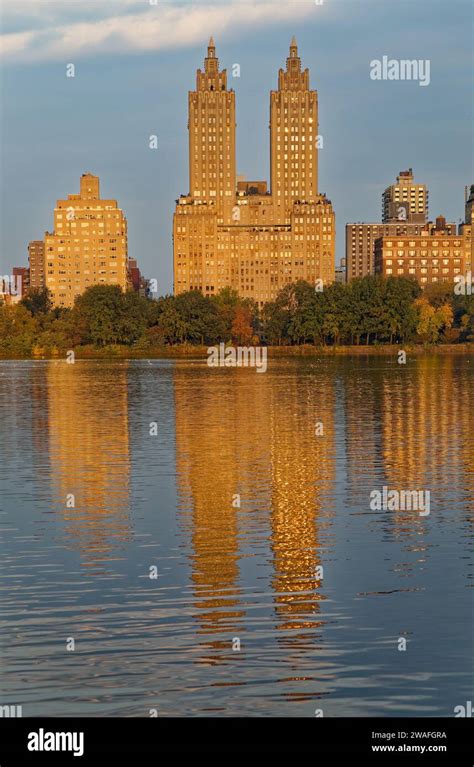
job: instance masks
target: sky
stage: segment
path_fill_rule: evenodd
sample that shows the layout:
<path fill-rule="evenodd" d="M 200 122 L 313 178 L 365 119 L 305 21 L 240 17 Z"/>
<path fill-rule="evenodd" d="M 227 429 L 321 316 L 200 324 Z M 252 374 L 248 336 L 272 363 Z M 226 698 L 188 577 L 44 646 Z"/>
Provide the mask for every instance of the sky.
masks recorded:
<path fill-rule="evenodd" d="M 430 220 L 441 214 L 458 223 L 464 214 L 464 187 L 473 183 L 473 5 L 471 0 L 303 0 L 212 0 L 180 2 L 161 0 L 0 0 L 1 41 L 0 114 L 1 167 L 0 198 L 0 274 L 9 274 L 12 266 L 27 265 L 27 243 L 52 230 L 55 202 L 79 191 L 79 177 L 88 171 L 100 176 L 102 197 L 116 199 L 128 218 L 129 256 L 137 259 L 145 276 L 158 280 L 158 293 L 172 292 L 172 219 L 176 198 L 189 192 L 187 118 L 187 93 L 194 89 L 196 69 L 202 66 L 211 33 L 214 37 L 221 66 L 228 69 L 229 84 L 237 93 L 237 171 L 252 180 L 269 179 L 269 92 L 277 87 L 278 68 L 284 67 L 292 35 L 296 36 L 304 68 L 309 66 L 311 87 L 319 92 L 319 131 L 325 145 L 319 152 L 319 188 L 332 202 L 335 210 L 337 263 L 344 255 L 346 222 L 381 220 L 381 194 L 401 170 L 413 168 L 417 182 L 428 184 L 430 199 Z M 430 60 L 430 83 L 423 87 L 418 81 L 370 79 L 371 61 L 381 58 Z M 149 149 L 150 135 L 158 136 L 158 149 Z M 68 64 L 74 64 L 75 77 L 66 77 Z M 233 64 L 240 64 L 240 77 L 232 77 Z"/>

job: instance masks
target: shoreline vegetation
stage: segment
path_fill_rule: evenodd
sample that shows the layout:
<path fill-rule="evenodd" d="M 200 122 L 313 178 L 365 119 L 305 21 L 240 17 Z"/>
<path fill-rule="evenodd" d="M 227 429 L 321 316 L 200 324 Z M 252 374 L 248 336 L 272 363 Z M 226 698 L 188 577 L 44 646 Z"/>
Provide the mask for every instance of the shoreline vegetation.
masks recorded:
<path fill-rule="evenodd" d="M 267 346 L 268 359 L 328 356 L 329 357 L 352 356 L 360 357 L 367 356 L 395 356 L 402 350 L 409 355 L 463 355 L 474 356 L 474 343 L 463 344 L 411 344 L 399 345 L 321 346 L 307 345 L 289 346 Z M 92 347 L 79 347 L 74 350 L 76 361 L 99 360 L 120 361 L 147 360 L 189 360 L 206 361 L 209 347 L 183 343 L 172 347 L 167 346 L 150 349 L 146 353 L 122 346 L 113 346 L 100 348 Z M 17 361 L 66 360 L 67 351 L 38 349 L 36 353 L 28 356 L 7 356 L 0 352 L 0 361 Z"/>
<path fill-rule="evenodd" d="M 207 297 L 195 291 L 148 300 L 131 291 L 124 294 L 117 286 L 95 285 L 77 298 L 73 309 L 53 308 L 48 289 L 32 290 L 17 304 L 0 303 L 0 359 L 61 359 L 73 350 L 76 359 L 153 359 L 206 358 L 208 348 L 223 343 L 227 346 L 248 347 L 267 346 L 269 357 L 330 355 L 395 354 L 402 350 L 412 353 L 443 353 L 472 354 L 474 350 L 474 295 L 457 295 L 453 285 L 446 282 L 427 286 L 423 292 L 416 281 L 400 277 L 367 276 L 346 284 L 333 284 L 321 291 L 302 281 L 290 284 L 282 289 L 275 300 L 259 308 L 253 300 L 240 297 L 228 287 L 215 296 Z"/>

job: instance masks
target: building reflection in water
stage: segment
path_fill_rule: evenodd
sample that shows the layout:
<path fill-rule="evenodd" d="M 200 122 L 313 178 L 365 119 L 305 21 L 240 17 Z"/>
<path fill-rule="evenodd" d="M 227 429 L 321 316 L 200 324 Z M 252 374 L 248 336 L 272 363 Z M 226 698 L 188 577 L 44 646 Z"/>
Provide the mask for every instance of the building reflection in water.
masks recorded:
<path fill-rule="evenodd" d="M 50 465 L 56 505 L 65 520 L 64 530 L 67 544 L 81 552 L 81 564 L 90 568 L 89 575 L 104 572 L 104 562 L 116 558 L 119 551 L 130 538 L 131 528 L 129 502 L 130 463 L 128 423 L 127 362 L 104 364 L 82 363 L 68 364 L 64 361 L 52 361 L 47 369 Z M 74 507 L 68 505 L 67 497 L 74 495 Z"/>
<path fill-rule="evenodd" d="M 177 368 L 175 375 L 176 453 L 179 502 L 191 548 L 192 581 L 198 620 L 203 634 L 226 634 L 219 640 L 206 642 L 208 647 L 229 649 L 229 637 L 245 630 L 246 621 L 252 620 L 248 597 L 243 595 L 239 583 L 239 560 L 246 557 L 246 544 L 259 547 L 263 557 L 270 561 L 273 574 L 270 578 L 277 628 L 304 642 L 308 642 L 308 631 L 320 625 L 314 614 L 319 610 L 321 579 L 317 569 L 320 564 L 318 530 L 321 517 L 330 512 L 324 500 L 329 498 L 334 480 L 334 381 L 328 380 L 323 387 L 306 374 L 298 375 L 298 367 L 286 376 L 284 367 L 278 372 L 259 375 L 252 369 L 212 371 L 213 381 L 209 386 L 209 368 L 197 366 L 194 373 Z M 241 494 L 241 509 L 232 506 L 234 494 Z M 315 422 L 322 422 L 324 434 L 316 437 Z"/>
<path fill-rule="evenodd" d="M 184 516 L 184 525 L 191 544 L 191 579 L 201 634 L 225 633 L 227 639 L 208 643 L 209 648 L 229 647 L 228 636 L 236 631 L 244 614 L 240 599 L 238 558 L 239 551 L 237 513 L 239 509 L 233 505 L 233 496 L 239 493 L 239 476 L 243 468 L 238 459 L 239 436 L 244 414 L 238 411 L 234 399 L 238 395 L 234 371 L 219 385 L 209 385 L 209 369 L 198 367 L 194 373 L 187 367 L 181 369 L 177 366 L 174 378 L 175 404 L 176 454 L 179 507 Z"/>
<path fill-rule="evenodd" d="M 468 476 L 472 462 L 466 452 L 464 442 L 469 439 L 469 431 L 466 427 L 466 419 L 472 411 L 472 392 L 469 386 L 468 372 L 464 358 L 438 355 L 420 357 L 412 368 L 396 376 L 386 376 L 383 382 L 380 415 L 382 427 L 382 438 L 384 467 L 387 486 L 398 488 L 430 489 L 436 505 L 436 496 L 447 497 L 455 485 L 466 483 L 466 488 L 473 488 Z M 472 505 L 472 491 L 469 499 Z"/>
<path fill-rule="evenodd" d="M 430 492 L 431 514 L 450 514 L 450 497 L 462 488 L 466 496 L 465 508 L 472 518 L 473 502 L 473 433 L 465 426 L 472 412 L 474 393 L 470 384 L 469 359 L 461 356 L 437 355 L 424 356 L 420 355 L 400 367 L 396 361 L 383 359 L 369 368 L 364 361 L 355 361 L 354 368 L 347 372 L 345 383 L 345 417 L 349 496 L 348 501 L 367 513 L 369 493 L 384 486 L 396 490 L 418 490 Z M 409 510 L 384 512 L 382 518 L 384 533 L 389 538 L 403 542 L 403 550 L 416 554 L 408 561 L 400 561 L 396 569 L 407 575 L 423 565 L 428 555 L 429 518 Z"/>
<path fill-rule="evenodd" d="M 335 402 L 334 377 L 316 380 L 310 375 L 300 374 L 289 376 L 284 385 L 268 385 L 268 406 L 270 427 L 271 517 L 271 543 L 273 555 L 274 576 L 272 581 L 276 613 L 280 620 L 278 629 L 297 632 L 302 645 L 308 642 L 307 630 L 319 627 L 321 621 L 314 619 L 319 610 L 322 580 L 320 568 L 323 564 L 320 555 L 320 532 L 331 512 L 329 501 L 334 489 L 334 412 Z M 293 633 L 290 639 L 294 647 L 298 635 Z"/>

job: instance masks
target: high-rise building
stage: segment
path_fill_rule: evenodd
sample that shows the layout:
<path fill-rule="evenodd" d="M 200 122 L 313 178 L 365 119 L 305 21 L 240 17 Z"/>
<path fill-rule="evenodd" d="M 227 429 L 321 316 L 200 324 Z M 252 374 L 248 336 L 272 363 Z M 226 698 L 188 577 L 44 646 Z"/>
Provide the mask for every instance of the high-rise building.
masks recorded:
<path fill-rule="evenodd" d="M 235 107 L 235 91 L 227 89 L 227 70 L 220 71 L 213 38 L 211 37 L 203 71 L 197 69 L 196 90 L 188 95 L 189 121 L 189 154 L 190 192 L 200 203 L 218 208 L 228 218 L 232 209 L 236 186 Z"/>
<path fill-rule="evenodd" d="M 45 250 L 44 241 L 40 240 L 30 241 L 28 248 L 28 253 L 30 276 L 30 287 L 40 289 L 45 286 Z"/>
<path fill-rule="evenodd" d="M 426 222 L 428 215 L 428 192 L 425 184 L 415 184 L 412 168 L 405 171 L 400 171 L 395 183 L 386 188 L 382 196 L 382 220 L 384 223 L 395 220 L 408 221 L 420 223 Z"/>
<path fill-rule="evenodd" d="M 317 92 L 310 89 L 308 68 L 302 71 L 296 41 L 293 36 L 290 47 L 290 55 L 287 59 L 286 71 L 280 68 L 278 76 L 278 91 L 271 91 L 270 102 L 271 185 L 278 220 L 290 221 L 294 204 L 298 201 L 311 201 L 316 198 L 318 177 L 318 153 L 317 146 L 318 124 L 318 107 Z"/>
<path fill-rule="evenodd" d="M 465 223 L 467 224 L 474 225 L 474 185 L 470 185 L 469 196 L 467 188 L 466 189 L 465 214 Z"/>
<path fill-rule="evenodd" d="M 418 281 L 422 288 L 429 284 L 441 282 L 448 282 L 454 285 L 455 279 L 469 271 L 471 260 L 471 243 L 467 234 L 457 233 L 455 226 L 447 224 L 444 217 L 439 216 L 434 223 L 430 222 L 419 235 L 383 236 L 375 242 L 375 272 L 384 276 L 412 277 Z"/>
<path fill-rule="evenodd" d="M 318 189 L 318 104 L 316 91 L 310 90 L 308 69 L 302 71 L 296 41 L 292 40 L 285 70 L 280 69 L 278 87 L 270 96 L 270 158 L 271 192 L 264 181 L 245 181 L 236 175 L 235 92 L 228 89 L 226 70 L 220 70 L 213 39 L 211 37 L 203 71 L 197 70 L 196 90 L 189 94 L 189 140 L 190 192 L 178 199 L 174 219 L 174 290 L 176 294 L 195 289 L 210 297 L 228 286 L 261 304 L 274 298 L 286 284 L 302 279 L 314 284 L 321 279 L 324 285 L 334 281 L 335 219 L 331 203 Z"/>
<path fill-rule="evenodd" d="M 75 299 L 89 287 L 96 284 L 108 284 L 117 285 L 124 291 L 130 286 L 127 258 L 127 221 L 116 200 L 100 199 L 99 178 L 88 173 L 82 176 L 80 182 L 80 193 L 69 195 L 66 200 L 58 200 L 54 213 L 54 233 L 45 233 L 45 254 L 46 286 L 51 291 L 54 305 L 61 307 L 72 307 Z"/>
<path fill-rule="evenodd" d="M 345 284 L 346 280 L 346 267 L 345 258 L 342 258 L 340 262 L 339 266 L 336 266 L 335 273 L 335 281 L 340 284 Z"/>
<path fill-rule="evenodd" d="M 129 259 L 128 262 L 129 279 L 132 288 L 135 292 L 139 292 L 140 287 L 141 283 L 141 273 L 136 259 Z"/>
<path fill-rule="evenodd" d="M 363 222 L 346 224 L 346 281 L 374 273 L 375 242 L 380 236 L 415 236 L 420 234 L 423 230 L 427 221 L 428 209 L 428 192 L 426 186 L 422 184 L 415 184 L 413 180 L 413 172 L 411 168 L 407 171 L 401 171 L 397 177 L 397 183 L 386 188 L 382 196 L 382 222 L 369 223 Z"/>
<path fill-rule="evenodd" d="M 470 185 L 469 194 L 466 186 L 465 215 L 464 223 L 460 225 L 459 230 L 463 235 L 468 243 L 471 257 L 470 265 L 471 281 L 474 275 L 474 185 Z M 474 288 L 471 288 L 471 293 L 474 293 Z"/>
<path fill-rule="evenodd" d="M 13 267 L 12 274 L 14 278 L 14 282 L 17 287 L 17 292 L 23 297 L 25 296 L 30 286 L 30 270 L 26 267 Z"/>

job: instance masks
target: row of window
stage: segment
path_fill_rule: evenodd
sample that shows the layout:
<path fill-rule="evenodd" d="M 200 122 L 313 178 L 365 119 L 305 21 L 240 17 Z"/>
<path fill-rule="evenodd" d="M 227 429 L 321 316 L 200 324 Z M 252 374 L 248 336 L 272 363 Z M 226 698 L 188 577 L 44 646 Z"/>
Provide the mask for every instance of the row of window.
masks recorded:
<path fill-rule="evenodd" d="M 424 268 L 417 270 L 414 268 L 409 268 L 408 271 L 409 274 L 417 274 L 418 272 L 422 274 L 428 274 L 428 269 Z M 385 270 L 387 275 L 393 274 L 393 268 L 388 268 Z M 441 272 L 446 275 L 451 273 L 450 269 L 445 268 Z M 403 274 L 407 271 L 402 268 L 401 270 L 400 267 L 397 271 L 398 275 Z M 454 268 L 452 271 L 453 274 L 460 274 L 462 270 Z M 440 270 L 438 269 L 433 269 L 431 274 L 439 274 Z"/>
<path fill-rule="evenodd" d="M 421 259 L 418 265 L 425 266 L 430 264 L 436 268 L 439 264 L 439 260 L 437 259 L 428 261 L 427 259 Z M 446 259 L 442 259 L 443 266 L 447 266 L 452 263 L 457 264 L 461 264 L 461 259 L 451 259 L 453 260 Z M 416 260 L 412 259 L 408 262 L 411 267 L 417 265 Z M 384 262 L 388 265 L 392 265 L 394 260 L 388 259 Z M 401 266 L 406 263 L 404 260 L 398 260 L 397 264 Z"/>
<path fill-rule="evenodd" d="M 459 240 L 452 241 L 444 240 L 440 243 L 436 240 L 432 240 L 430 243 L 430 246 L 436 248 L 440 244 L 444 247 L 449 247 L 451 246 L 458 247 L 461 245 L 461 241 Z M 399 241 L 395 244 L 399 247 L 406 247 L 406 241 Z M 413 240 L 408 242 L 408 247 L 415 247 L 417 243 Z M 392 247 L 394 243 L 391 241 L 386 241 L 384 244 L 388 247 Z M 423 245 L 427 238 L 423 238 L 418 241 L 418 245 Z"/>

